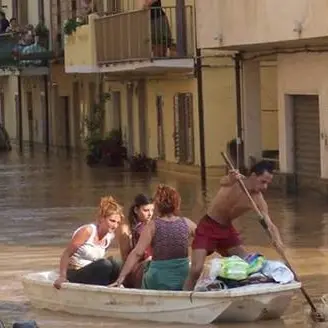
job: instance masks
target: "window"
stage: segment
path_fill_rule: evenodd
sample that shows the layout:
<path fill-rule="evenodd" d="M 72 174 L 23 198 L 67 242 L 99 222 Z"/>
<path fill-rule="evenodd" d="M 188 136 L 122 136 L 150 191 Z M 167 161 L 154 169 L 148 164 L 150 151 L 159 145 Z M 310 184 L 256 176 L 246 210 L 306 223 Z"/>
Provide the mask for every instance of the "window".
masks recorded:
<path fill-rule="evenodd" d="M 12 9 L 13 17 L 17 18 L 17 23 L 23 26 L 24 26 L 28 24 L 28 0 L 20 0 L 18 6 L 18 0 L 12 0 Z"/>
<path fill-rule="evenodd" d="M 43 21 L 45 21 L 44 12 L 44 0 L 38 0 L 38 11 L 39 21 L 45 22 Z"/>
<path fill-rule="evenodd" d="M 107 0 L 107 14 L 114 14 L 120 12 L 122 8 L 120 0 Z"/>

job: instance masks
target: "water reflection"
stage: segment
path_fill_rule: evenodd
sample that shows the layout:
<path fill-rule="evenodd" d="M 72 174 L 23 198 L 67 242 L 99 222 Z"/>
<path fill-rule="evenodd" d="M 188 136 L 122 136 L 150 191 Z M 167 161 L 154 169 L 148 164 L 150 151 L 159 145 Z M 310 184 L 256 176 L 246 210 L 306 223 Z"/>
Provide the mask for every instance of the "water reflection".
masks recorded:
<path fill-rule="evenodd" d="M 57 267 L 60 253 L 76 227 L 93 219 L 99 198 L 105 194 L 111 194 L 121 200 L 121 204 L 128 205 L 139 191 L 151 195 L 159 182 L 169 183 L 180 191 L 183 200 L 182 213 L 197 222 L 204 212 L 206 203 L 214 194 L 218 185 L 218 180 L 208 181 L 207 198 L 204 203 L 199 180 L 170 174 L 161 174 L 154 176 L 139 174 L 132 174 L 109 168 L 90 169 L 80 159 L 63 155 L 52 155 L 48 157 L 41 153 L 36 152 L 32 155 L 27 152 L 21 156 L 14 151 L 10 154 L 0 154 L 0 208 L 1 212 L 0 257 L 1 272 L 0 277 L 0 318 L 9 323 L 15 320 L 32 318 L 37 320 L 41 327 L 125 327 L 130 322 L 106 319 L 86 318 L 31 309 L 23 293 L 20 278 L 24 274 L 32 271 L 45 270 Z M 295 268 L 299 272 L 308 291 L 317 301 L 323 293 L 328 292 L 328 263 L 327 259 L 328 237 L 328 204 L 324 199 L 304 198 L 282 198 L 279 194 L 271 193 L 268 200 L 272 217 L 280 228 L 287 247 L 287 254 Z M 267 327 L 274 328 L 309 327 L 313 325 L 306 317 L 306 303 L 300 294 L 293 302 L 283 320 L 239 325 L 220 325 L 220 327 Z M 259 251 L 271 258 L 277 258 L 276 254 L 268 245 L 268 240 L 254 215 L 248 215 L 248 218 L 238 221 L 237 226 L 242 233 L 243 239 L 249 249 Z M 142 322 L 133 322 L 134 327 L 150 327 L 154 325 Z M 185 327 L 182 325 L 175 325 L 155 324 L 159 327 Z M 117 254 L 117 249 L 113 248 L 113 252 Z"/>

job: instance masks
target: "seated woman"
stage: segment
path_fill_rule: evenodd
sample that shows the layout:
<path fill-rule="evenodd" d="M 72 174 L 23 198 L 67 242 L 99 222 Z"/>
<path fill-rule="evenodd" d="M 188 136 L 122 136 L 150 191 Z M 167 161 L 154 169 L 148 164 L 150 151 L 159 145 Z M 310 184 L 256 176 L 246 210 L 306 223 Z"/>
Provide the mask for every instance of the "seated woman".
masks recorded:
<path fill-rule="evenodd" d="M 142 231 L 138 242 L 135 248 L 130 253 L 116 282 L 110 286 L 121 286 L 135 265 L 143 256 L 147 248 L 151 245 L 153 255 L 148 267 L 144 272 L 142 284 L 142 288 L 146 289 L 163 290 L 181 290 L 189 270 L 188 247 L 189 237 L 193 236 L 195 231 L 196 226 L 193 222 L 186 218 L 179 216 L 181 198 L 177 191 L 173 188 L 163 185 L 159 185 L 154 198 L 155 208 L 157 218 L 149 222 Z"/>
<path fill-rule="evenodd" d="M 129 254 L 136 246 L 143 228 L 149 223 L 153 216 L 154 206 L 151 199 L 147 198 L 144 194 L 140 194 L 135 197 L 134 202 L 130 208 L 128 216 L 128 223 L 123 223 L 120 227 L 118 231 L 119 244 L 122 260 L 125 262 Z M 149 247 L 144 254 L 136 264 L 127 278 L 125 279 L 124 286 L 130 288 L 140 288 L 142 280 L 144 268 L 147 263 L 151 258 L 151 248 Z"/>
<path fill-rule="evenodd" d="M 117 262 L 112 259 L 105 259 L 105 253 L 115 236 L 114 232 L 119 225 L 123 216 L 122 207 L 111 197 L 103 197 L 100 202 L 98 216 L 95 223 L 84 225 L 77 229 L 73 234 L 72 239 L 63 253 L 61 257 L 59 271 L 59 277 L 54 283 L 55 288 L 60 289 L 63 282 L 68 282 L 97 285 L 107 285 L 116 280 L 119 274 L 120 266 Z"/>

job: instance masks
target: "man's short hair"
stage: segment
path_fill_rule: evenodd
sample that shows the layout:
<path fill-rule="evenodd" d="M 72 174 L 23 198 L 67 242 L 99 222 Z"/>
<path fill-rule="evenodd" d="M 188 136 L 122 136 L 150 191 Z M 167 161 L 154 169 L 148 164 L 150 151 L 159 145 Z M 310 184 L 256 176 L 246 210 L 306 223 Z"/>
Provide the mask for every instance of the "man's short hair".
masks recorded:
<path fill-rule="evenodd" d="M 274 166 L 272 162 L 264 160 L 263 160 L 261 161 L 260 161 L 251 167 L 250 172 L 250 174 L 254 173 L 258 176 L 263 174 L 263 173 L 267 172 L 271 174 L 273 174 Z"/>

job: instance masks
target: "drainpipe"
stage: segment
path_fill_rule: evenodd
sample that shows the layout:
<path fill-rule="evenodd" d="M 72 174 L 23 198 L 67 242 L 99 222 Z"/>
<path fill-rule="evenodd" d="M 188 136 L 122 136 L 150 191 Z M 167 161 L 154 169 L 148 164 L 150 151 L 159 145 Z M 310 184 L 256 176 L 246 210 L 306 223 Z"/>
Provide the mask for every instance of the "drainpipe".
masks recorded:
<path fill-rule="evenodd" d="M 22 105 L 22 88 L 21 73 L 19 70 L 17 78 L 18 90 L 18 122 L 15 123 L 18 123 L 19 141 L 19 146 L 20 152 L 23 152 L 23 124 Z"/>
<path fill-rule="evenodd" d="M 49 153 L 50 138 L 49 127 L 50 126 L 49 119 L 49 93 L 48 84 L 49 82 L 48 75 L 44 75 L 43 77 L 44 83 L 45 105 L 45 109 L 44 107 L 45 113 L 45 141 L 46 153 Z"/>
<path fill-rule="evenodd" d="M 201 49 L 197 47 L 196 52 L 196 57 L 195 70 L 197 81 L 198 105 L 199 130 L 200 157 L 201 180 L 202 192 L 206 192 L 207 183 L 206 178 L 206 159 L 205 148 L 204 115 L 204 110 L 203 87 L 202 65 L 201 60 Z"/>
<path fill-rule="evenodd" d="M 236 105 L 237 127 L 237 139 L 236 137 L 237 145 L 237 161 L 236 165 L 238 169 L 242 169 L 243 168 L 245 163 L 244 160 L 243 136 L 242 119 L 242 113 L 241 90 L 241 69 L 242 57 L 240 53 L 238 53 L 234 56 L 235 66 L 235 77 L 236 99 Z"/>

